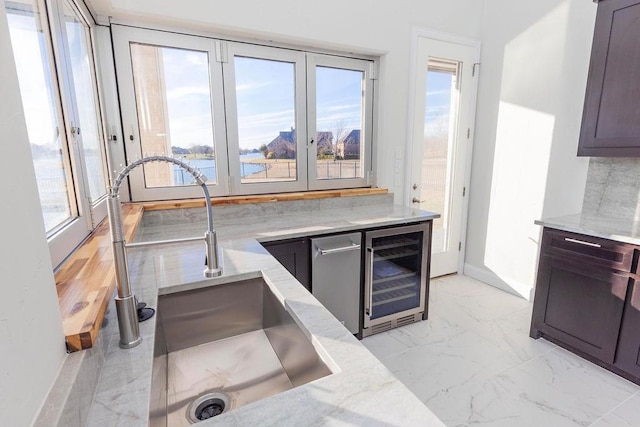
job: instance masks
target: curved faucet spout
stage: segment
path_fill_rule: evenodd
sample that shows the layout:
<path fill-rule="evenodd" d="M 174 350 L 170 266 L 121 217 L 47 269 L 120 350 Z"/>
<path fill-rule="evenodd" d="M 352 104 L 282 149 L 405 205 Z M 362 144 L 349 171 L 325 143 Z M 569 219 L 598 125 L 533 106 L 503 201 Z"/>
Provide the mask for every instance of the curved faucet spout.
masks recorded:
<path fill-rule="evenodd" d="M 222 271 L 219 265 L 216 234 L 213 222 L 213 216 L 210 195 L 206 184 L 207 178 L 196 168 L 176 158 L 160 155 L 154 155 L 137 160 L 131 163 L 120 172 L 111 185 L 107 202 L 114 260 L 117 290 L 116 305 L 120 334 L 120 348 L 133 348 L 141 342 L 136 309 L 137 303 L 130 286 L 124 230 L 119 190 L 123 181 L 133 169 L 146 163 L 159 161 L 175 164 L 190 173 L 194 178 L 196 183 L 202 188 L 205 198 L 207 213 L 207 230 L 204 235 L 204 239 L 206 246 L 206 268 L 203 273 L 208 278 L 222 275 Z"/>

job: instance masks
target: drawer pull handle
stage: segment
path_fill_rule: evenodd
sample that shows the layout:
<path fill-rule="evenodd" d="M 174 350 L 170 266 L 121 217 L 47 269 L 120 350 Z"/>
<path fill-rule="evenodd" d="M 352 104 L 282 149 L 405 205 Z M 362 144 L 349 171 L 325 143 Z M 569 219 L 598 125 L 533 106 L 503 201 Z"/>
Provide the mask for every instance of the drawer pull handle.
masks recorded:
<path fill-rule="evenodd" d="M 588 242 L 570 238 L 564 238 L 565 241 L 579 244 L 592 247 L 601 248 L 601 245 L 599 244 Z"/>
<path fill-rule="evenodd" d="M 327 255 L 344 252 L 348 251 L 357 250 L 361 248 L 361 245 L 353 243 L 349 246 L 341 247 L 340 248 L 328 249 L 323 249 L 319 247 L 318 248 L 317 250 L 320 255 Z"/>

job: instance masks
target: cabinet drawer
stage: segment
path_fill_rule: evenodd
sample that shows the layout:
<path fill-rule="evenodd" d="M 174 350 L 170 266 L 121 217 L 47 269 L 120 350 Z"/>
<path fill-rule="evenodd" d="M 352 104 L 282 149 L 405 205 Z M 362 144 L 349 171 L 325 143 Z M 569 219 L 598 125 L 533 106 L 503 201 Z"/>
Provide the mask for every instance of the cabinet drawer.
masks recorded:
<path fill-rule="evenodd" d="M 630 245 L 584 235 L 555 230 L 550 230 L 545 228 L 543 242 L 543 251 L 545 255 L 565 259 L 570 259 L 575 261 L 588 263 L 589 265 L 602 267 L 630 273 L 633 259 L 634 247 Z"/>

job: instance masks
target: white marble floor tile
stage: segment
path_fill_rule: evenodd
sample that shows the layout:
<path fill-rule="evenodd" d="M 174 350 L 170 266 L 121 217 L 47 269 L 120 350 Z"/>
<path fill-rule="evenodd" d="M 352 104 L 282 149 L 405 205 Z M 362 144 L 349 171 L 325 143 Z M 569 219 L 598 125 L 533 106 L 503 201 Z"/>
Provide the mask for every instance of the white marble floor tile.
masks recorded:
<path fill-rule="evenodd" d="M 592 425 L 594 427 L 636 427 L 640 426 L 640 391 L 614 409 Z"/>
<path fill-rule="evenodd" d="M 435 302 L 431 307 L 439 307 L 438 304 L 453 304 L 468 317 L 476 321 L 489 321 L 497 319 L 514 312 L 525 308 L 531 305 L 529 301 L 496 289 L 484 294 L 458 295 L 443 301 Z M 446 293 L 446 287 L 449 282 L 443 282 L 437 286 L 444 288 L 442 293 Z"/>
<path fill-rule="evenodd" d="M 405 352 L 381 360 L 413 393 L 439 416 L 435 406 L 429 404 L 434 399 L 445 398 L 458 390 L 478 384 L 503 371 L 520 363 L 515 357 L 501 350 L 486 340 L 471 331 L 466 331 L 447 340 L 410 349 Z"/>
<path fill-rule="evenodd" d="M 439 343 L 450 339 L 463 333 L 464 329 L 432 312 L 427 321 L 418 322 L 401 328 L 393 329 L 384 333 L 371 336 L 363 339 L 361 343 L 370 350 L 377 358 L 381 360 L 420 346 Z"/>
<path fill-rule="evenodd" d="M 473 331 L 500 348 L 513 354 L 523 362 L 553 349 L 555 345 L 543 339 L 535 340 L 529 337 L 529 332 L 531 316 L 531 303 L 522 299 L 486 285 L 478 285 L 475 281 L 467 280 L 474 284 L 470 287 L 474 293 L 477 286 L 483 286 L 491 288 L 487 293 L 470 296 L 458 295 L 454 297 L 442 298 L 438 301 L 431 301 L 430 309 L 434 316 L 438 316 L 450 323 L 458 326 L 464 330 Z M 494 300 L 496 305 L 505 304 L 500 310 L 492 310 L 487 307 L 494 304 Z M 479 304 L 473 307 L 474 298 L 478 300 Z"/>
<path fill-rule="evenodd" d="M 435 291 L 436 295 L 441 294 L 445 294 L 451 296 L 468 296 L 494 294 L 497 289 L 463 275 L 453 274 L 451 275 L 443 276 L 438 278 L 432 279 L 430 284 L 431 291 Z"/>
<path fill-rule="evenodd" d="M 534 427 L 592 426 L 597 427 L 640 427 L 640 387 L 633 384 L 543 339 L 533 340 L 529 336 L 532 307 L 530 302 L 464 276 L 455 275 L 433 280 L 431 284 L 429 320 L 366 338 L 363 342 L 409 389 L 449 426 Z"/>
<path fill-rule="evenodd" d="M 549 426 L 587 426 L 596 421 L 604 414 L 611 410 L 637 392 L 638 387 L 625 380 L 562 349 L 558 348 L 517 367 L 504 372 L 488 380 L 473 392 L 468 413 L 463 421 L 476 425 L 491 425 L 491 420 L 510 419 L 517 425 L 531 425 L 531 420 L 536 420 L 534 425 Z"/>

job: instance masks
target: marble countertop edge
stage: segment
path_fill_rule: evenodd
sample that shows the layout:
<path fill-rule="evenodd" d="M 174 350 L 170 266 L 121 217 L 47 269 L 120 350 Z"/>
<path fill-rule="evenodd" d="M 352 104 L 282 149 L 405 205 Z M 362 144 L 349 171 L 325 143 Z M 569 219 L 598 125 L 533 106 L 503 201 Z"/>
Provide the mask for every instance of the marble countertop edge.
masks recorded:
<path fill-rule="evenodd" d="M 545 227 L 600 238 L 637 245 L 640 245 L 640 221 L 630 218 L 622 218 L 610 217 L 586 213 L 575 214 L 548 218 L 536 220 L 535 224 Z"/>

